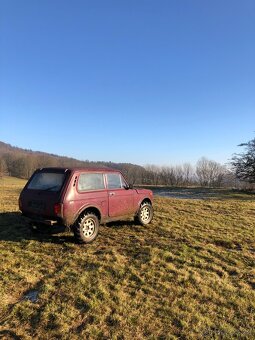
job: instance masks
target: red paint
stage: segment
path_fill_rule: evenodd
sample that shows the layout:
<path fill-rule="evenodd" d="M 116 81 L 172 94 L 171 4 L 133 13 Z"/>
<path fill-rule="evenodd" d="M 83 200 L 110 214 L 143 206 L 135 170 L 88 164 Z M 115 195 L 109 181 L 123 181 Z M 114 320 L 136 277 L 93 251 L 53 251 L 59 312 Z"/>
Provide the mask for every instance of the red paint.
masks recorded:
<path fill-rule="evenodd" d="M 141 202 L 146 199 L 152 203 L 153 197 L 152 191 L 143 189 L 133 189 L 129 187 L 123 175 L 118 170 L 101 168 L 45 168 L 36 170 L 20 194 L 19 203 L 20 209 L 25 216 L 37 221 L 43 222 L 51 220 L 59 224 L 70 226 L 74 224 L 81 213 L 82 213 L 88 208 L 96 209 L 100 217 L 100 222 L 108 222 L 113 220 L 122 219 L 128 216 L 134 216 L 139 209 Z M 63 185 L 56 191 L 51 191 L 52 187 L 44 190 L 34 189 L 28 189 L 29 185 L 34 177 L 44 173 L 65 174 Z M 78 189 L 79 178 L 81 174 L 100 174 L 100 179 L 103 175 L 103 182 L 104 188 L 80 191 Z M 108 188 L 108 178 L 107 174 L 116 174 L 121 177 L 121 183 L 127 188 Z"/>

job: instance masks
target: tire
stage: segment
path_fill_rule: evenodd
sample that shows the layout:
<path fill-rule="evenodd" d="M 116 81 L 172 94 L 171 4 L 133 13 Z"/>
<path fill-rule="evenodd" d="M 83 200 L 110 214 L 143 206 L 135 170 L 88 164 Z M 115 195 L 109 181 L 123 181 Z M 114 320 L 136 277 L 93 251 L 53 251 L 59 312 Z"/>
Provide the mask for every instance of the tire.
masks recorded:
<path fill-rule="evenodd" d="M 98 234 L 99 230 L 99 220 L 97 216 L 93 213 L 92 212 L 88 212 L 80 217 L 77 222 L 74 226 L 73 228 L 74 236 L 77 242 L 80 243 L 89 243 L 93 242 L 96 238 Z"/>
<path fill-rule="evenodd" d="M 152 206 L 149 202 L 145 202 L 141 204 L 138 212 L 136 216 L 135 215 L 135 219 L 139 224 L 143 225 L 146 225 L 150 223 L 153 217 L 153 210 Z"/>

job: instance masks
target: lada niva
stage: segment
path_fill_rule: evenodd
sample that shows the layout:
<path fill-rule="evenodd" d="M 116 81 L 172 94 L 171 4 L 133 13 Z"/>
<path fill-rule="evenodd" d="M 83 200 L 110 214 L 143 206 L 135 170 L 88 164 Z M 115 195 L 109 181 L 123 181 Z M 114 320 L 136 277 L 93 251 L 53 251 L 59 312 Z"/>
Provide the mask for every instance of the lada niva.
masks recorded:
<path fill-rule="evenodd" d="M 153 196 L 152 191 L 144 189 L 136 189 L 130 186 L 120 171 L 114 169 L 104 168 L 42 168 L 35 171 L 25 186 L 20 195 L 19 200 L 19 207 L 23 215 L 29 219 L 31 224 L 35 226 L 50 225 L 60 225 L 71 228 L 78 243 L 90 243 L 97 237 L 99 230 L 99 225 L 103 223 L 125 219 L 133 215 L 135 220 L 143 225 L 150 223 L 153 217 L 153 207 L 152 209 Z"/>

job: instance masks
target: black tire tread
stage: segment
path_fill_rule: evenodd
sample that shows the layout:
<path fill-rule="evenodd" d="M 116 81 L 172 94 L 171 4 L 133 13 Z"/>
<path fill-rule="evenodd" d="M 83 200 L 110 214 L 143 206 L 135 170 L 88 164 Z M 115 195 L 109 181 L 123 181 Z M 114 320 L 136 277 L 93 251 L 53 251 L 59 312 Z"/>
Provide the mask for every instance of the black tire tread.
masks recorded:
<path fill-rule="evenodd" d="M 84 243 L 90 243 L 94 241 L 98 234 L 99 224 L 98 216 L 95 213 L 91 212 L 86 212 L 86 213 L 81 215 L 73 227 L 73 231 L 76 242 L 81 244 Z M 91 217 L 95 219 L 96 223 L 96 232 L 94 236 L 93 234 L 93 238 L 86 240 L 83 237 L 81 231 L 82 221 L 87 217 Z"/>
<path fill-rule="evenodd" d="M 150 202 L 146 201 L 144 202 L 143 202 L 140 206 L 139 210 L 136 216 L 135 217 L 135 222 L 139 224 L 144 226 L 145 225 L 149 224 L 152 220 L 153 218 L 153 208 Z M 148 223 L 144 223 L 141 219 L 140 216 L 140 212 L 143 207 L 146 206 L 146 205 L 150 207 L 151 211 L 151 217 Z"/>

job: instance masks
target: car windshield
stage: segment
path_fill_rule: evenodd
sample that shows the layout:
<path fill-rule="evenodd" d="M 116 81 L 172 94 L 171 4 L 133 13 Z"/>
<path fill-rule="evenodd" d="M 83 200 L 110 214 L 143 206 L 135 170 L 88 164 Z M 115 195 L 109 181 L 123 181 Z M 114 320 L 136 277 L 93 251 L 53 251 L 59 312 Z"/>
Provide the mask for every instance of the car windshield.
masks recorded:
<path fill-rule="evenodd" d="M 55 192 L 60 190 L 63 184 L 65 176 L 65 174 L 59 173 L 45 172 L 41 172 L 43 173 L 37 173 L 32 179 L 27 188 L 29 189 L 36 190 L 53 191 Z"/>

